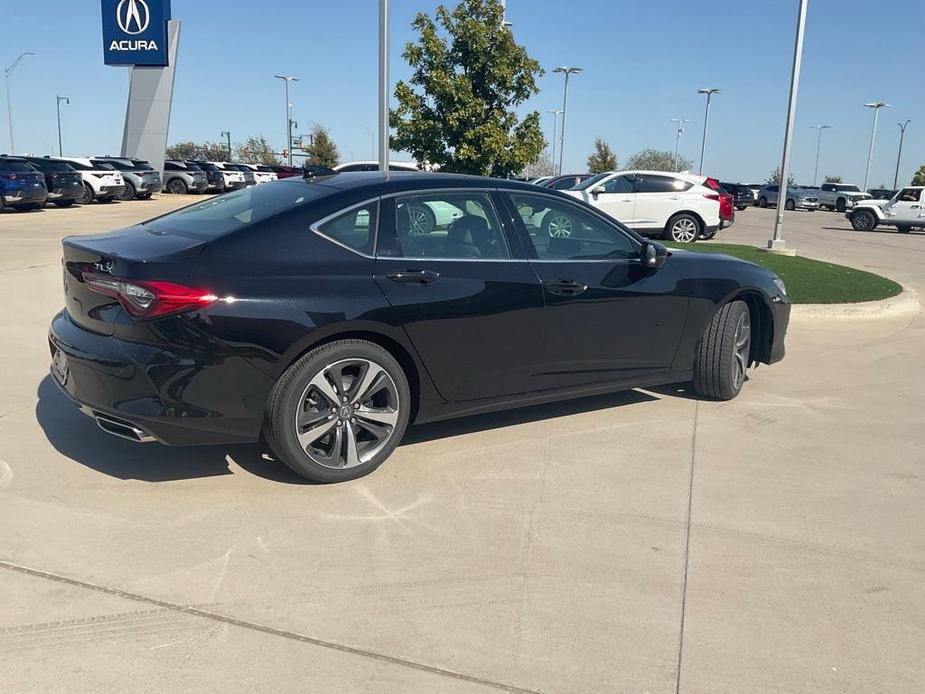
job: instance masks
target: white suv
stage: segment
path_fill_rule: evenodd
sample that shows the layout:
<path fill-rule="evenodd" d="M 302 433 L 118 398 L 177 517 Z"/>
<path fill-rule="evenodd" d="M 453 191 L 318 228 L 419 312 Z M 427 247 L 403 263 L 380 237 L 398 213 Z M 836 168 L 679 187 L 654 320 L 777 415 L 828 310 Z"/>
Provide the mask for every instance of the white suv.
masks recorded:
<path fill-rule="evenodd" d="M 900 190 L 890 200 L 862 200 L 856 202 L 853 209 L 845 213 L 855 230 L 870 231 L 880 225 L 895 226 L 900 233 L 908 233 L 913 228 L 925 228 L 925 186 L 909 186 Z"/>
<path fill-rule="evenodd" d="M 691 242 L 702 236 L 709 236 L 721 228 L 720 211 L 720 193 L 707 185 L 708 176 L 639 170 L 602 173 L 585 180 L 572 189 L 561 192 L 585 201 L 637 232 L 679 242 Z"/>
<path fill-rule="evenodd" d="M 244 163 L 240 165 L 250 169 L 253 173 L 257 184 L 265 183 L 278 180 L 278 176 L 269 166 L 254 164 Z"/>
<path fill-rule="evenodd" d="M 228 162 L 210 161 L 209 163 L 218 168 L 222 173 L 226 190 L 241 188 L 245 187 L 246 183 L 244 173 L 240 169 L 234 168 L 226 168 L 226 164 L 231 164 Z"/>
<path fill-rule="evenodd" d="M 88 204 L 96 199 L 102 202 L 111 202 L 123 194 L 125 185 L 122 175 L 110 164 L 85 157 L 57 157 L 56 160 L 65 161 L 80 172 L 84 186 L 83 194 L 75 200 L 79 204 Z"/>

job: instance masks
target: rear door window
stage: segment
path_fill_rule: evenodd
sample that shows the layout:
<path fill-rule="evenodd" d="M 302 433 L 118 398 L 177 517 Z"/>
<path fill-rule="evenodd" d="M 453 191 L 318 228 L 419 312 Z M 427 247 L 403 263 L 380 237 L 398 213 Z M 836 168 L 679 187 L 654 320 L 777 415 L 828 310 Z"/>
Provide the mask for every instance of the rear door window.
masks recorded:
<path fill-rule="evenodd" d="M 692 183 L 674 177 L 645 174 L 640 174 L 636 176 L 636 191 L 639 193 L 666 193 L 681 192 L 687 190 L 692 187 Z"/>
<path fill-rule="evenodd" d="M 350 210 L 312 227 L 317 232 L 351 249 L 370 256 L 373 252 L 378 216 L 378 200 Z"/>

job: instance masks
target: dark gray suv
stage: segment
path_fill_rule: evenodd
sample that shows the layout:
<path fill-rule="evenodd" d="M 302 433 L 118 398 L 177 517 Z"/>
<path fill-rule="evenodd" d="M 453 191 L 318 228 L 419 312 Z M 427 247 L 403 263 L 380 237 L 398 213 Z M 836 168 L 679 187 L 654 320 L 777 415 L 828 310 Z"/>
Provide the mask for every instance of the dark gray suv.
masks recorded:
<path fill-rule="evenodd" d="M 164 181 L 164 187 L 167 192 L 177 194 L 185 194 L 189 193 L 198 194 L 205 192 L 209 185 L 207 173 L 193 163 L 169 160 L 165 162 Z"/>

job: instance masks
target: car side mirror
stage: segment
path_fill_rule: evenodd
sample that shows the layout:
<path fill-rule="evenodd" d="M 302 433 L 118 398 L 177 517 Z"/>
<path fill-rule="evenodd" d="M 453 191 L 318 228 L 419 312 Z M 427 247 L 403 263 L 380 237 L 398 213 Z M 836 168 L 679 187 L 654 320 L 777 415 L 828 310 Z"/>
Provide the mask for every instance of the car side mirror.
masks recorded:
<path fill-rule="evenodd" d="M 649 269 L 655 270 L 661 268 L 666 263 L 668 255 L 668 249 L 660 244 L 649 241 L 644 241 L 640 254 L 643 266 Z"/>
<path fill-rule="evenodd" d="M 603 186 L 597 186 L 591 190 L 591 195 L 595 197 L 595 198 L 600 194 L 604 192 L 604 190 Z"/>

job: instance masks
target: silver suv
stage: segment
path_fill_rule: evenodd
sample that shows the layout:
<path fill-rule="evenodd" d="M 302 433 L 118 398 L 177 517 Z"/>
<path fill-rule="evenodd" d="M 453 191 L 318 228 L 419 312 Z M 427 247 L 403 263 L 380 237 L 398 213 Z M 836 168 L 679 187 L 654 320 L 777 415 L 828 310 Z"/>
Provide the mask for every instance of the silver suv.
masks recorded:
<path fill-rule="evenodd" d="M 198 194 L 205 192 L 209 185 L 207 174 L 195 164 L 167 159 L 165 163 L 164 180 L 164 187 L 167 192 L 175 194 L 185 194 L 189 193 Z"/>
<path fill-rule="evenodd" d="M 785 204 L 785 210 L 804 209 L 812 212 L 819 208 L 819 202 L 817 191 L 811 188 L 802 188 L 798 186 L 792 186 L 787 189 L 787 196 Z M 778 205 L 780 192 L 778 184 L 765 184 L 758 193 L 757 205 L 764 208 Z"/>
<path fill-rule="evenodd" d="M 122 174 L 125 187 L 119 199 L 125 201 L 137 199 L 148 199 L 156 192 L 161 190 L 161 176 L 147 161 L 135 159 L 106 156 L 104 157 L 97 157 L 93 160 L 107 163 Z"/>

